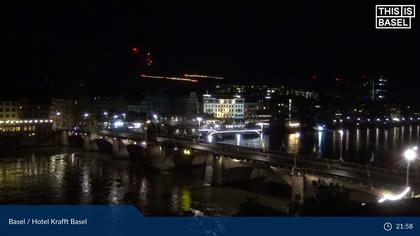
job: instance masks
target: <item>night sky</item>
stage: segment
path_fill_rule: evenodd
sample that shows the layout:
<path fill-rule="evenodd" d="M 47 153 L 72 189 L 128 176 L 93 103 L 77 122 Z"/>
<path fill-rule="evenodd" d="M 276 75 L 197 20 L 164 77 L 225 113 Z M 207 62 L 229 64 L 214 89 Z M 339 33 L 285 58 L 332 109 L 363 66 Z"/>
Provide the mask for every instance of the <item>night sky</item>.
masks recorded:
<path fill-rule="evenodd" d="M 228 3 L 209 1 L 170 2 L 98 1 L 88 0 L 66 4 L 59 0 L 55 4 L 36 1 L 2 8 L 0 50 L 2 83 L 12 87 L 4 92 L 15 93 L 23 88 L 36 89 L 45 84 L 58 88 L 77 87 L 82 83 L 104 89 L 115 88 L 123 89 L 125 84 L 131 84 L 130 89 L 144 90 L 144 84 L 134 84 L 139 80 L 137 74 L 143 73 L 172 75 L 190 73 L 210 74 L 225 77 L 227 82 L 288 84 L 306 87 L 316 83 L 317 87 L 330 86 L 336 77 L 342 78 L 344 82 L 354 84 L 364 75 L 370 78 L 385 75 L 391 82 L 393 94 L 407 99 L 420 98 L 417 88 L 419 84 L 419 17 L 413 20 L 413 30 L 375 30 L 374 1 L 287 1 L 279 1 L 282 5 L 261 1 Z M 147 69 L 141 58 L 131 52 L 132 47 L 137 47 L 141 53 L 152 52 L 153 65 Z M 416 3 L 413 1 L 399 1 L 398 3 Z M 381 4 L 396 3 L 388 1 L 380 1 Z M 317 81 L 310 80 L 316 74 Z"/>

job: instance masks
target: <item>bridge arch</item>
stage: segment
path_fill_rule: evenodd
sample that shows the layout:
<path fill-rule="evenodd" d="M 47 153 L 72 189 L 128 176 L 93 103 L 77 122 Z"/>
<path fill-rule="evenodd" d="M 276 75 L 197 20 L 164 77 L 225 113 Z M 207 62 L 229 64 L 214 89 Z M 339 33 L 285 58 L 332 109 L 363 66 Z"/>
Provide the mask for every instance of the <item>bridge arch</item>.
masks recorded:
<path fill-rule="evenodd" d="M 96 138 L 98 139 L 94 139 L 89 142 L 89 146 L 97 146 L 97 150 L 96 151 L 107 153 L 112 153 L 112 139 L 100 138 Z"/>
<path fill-rule="evenodd" d="M 72 146 L 83 147 L 83 144 L 84 140 L 82 136 L 80 135 L 71 134 L 70 136 L 69 134 L 68 141 L 69 139 L 69 144 Z"/>

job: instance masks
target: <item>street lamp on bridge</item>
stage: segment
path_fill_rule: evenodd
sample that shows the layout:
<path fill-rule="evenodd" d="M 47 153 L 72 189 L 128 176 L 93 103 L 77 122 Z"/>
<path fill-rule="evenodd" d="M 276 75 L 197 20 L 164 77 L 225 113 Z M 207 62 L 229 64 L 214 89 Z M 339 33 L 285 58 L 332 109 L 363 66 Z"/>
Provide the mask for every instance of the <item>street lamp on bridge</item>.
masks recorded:
<path fill-rule="evenodd" d="M 202 117 L 197 117 L 196 119 L 198 122 L 198 127 L 200 130 L 201 126 Z"/>
<path fill-rule="evenodd" d="M 339 132 L 340 138 L 340 150 L 339 148 L 340 152 L 340 162 L 344 162 L 343 157 L 343 149 L 342 151 L 343 147 L 343 138 L 344 132 L 341 128 L 338 132 Z"/>
<path fill-rule="evenodd" d="M 405 151 L 404 154 L 404 158 L 406 159 L 407 163 L 406 180 L 406 185 L 409 186 L 409 171 L 411 162 L 415 160 L 417 158 L 417 154 L 416 150 L 418 149 L 416 145 L 415 147 L 410 148 Z"/>
<path fill-rule="evenodd" d="M 418 156 L 417 149 L 418 151 L 418 146 L 414 146 L 414 147 L 409 148 L 404 151 L 403 155 L 407 162 L 406 182 L 406 186 L 404 190 L 401 193 L 397 194 L 387 194 L 380 198 L 378 202 L 382 203 L 388 200 L 393 201 L 399 200 L 405 197 L 411 190 L 409 186 L 409 173 L 410 163 L 415 160 Z"/>

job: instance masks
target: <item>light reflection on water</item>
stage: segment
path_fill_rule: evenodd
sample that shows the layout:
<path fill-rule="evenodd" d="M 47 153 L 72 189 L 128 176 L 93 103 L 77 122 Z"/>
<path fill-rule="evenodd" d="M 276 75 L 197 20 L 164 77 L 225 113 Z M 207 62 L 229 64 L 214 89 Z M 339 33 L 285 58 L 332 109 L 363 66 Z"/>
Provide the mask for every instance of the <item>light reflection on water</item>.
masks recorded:
<path fill-rule="evenodd" d="M 263 190 L 261 183 L 245 183 L 246 186 L 236 185 L 213 187 L 204 184 L 204 169 L 193 169 L 192 172 L 184 171 L 180 172 L 174 171 L 159 173 L 144 167 L 139 161 L 129 160 L 113 159 L 110 155 L 92 152 L 83 152 L 79 149 L 67 148 L 42 148 L 38 149 L 26 149 L 0 152 L 0 204 L 131 204 L 136 206 L 146 215 L 165 215 L 182 214 L 186 212 L 199 212 L 209 215 L 232 215 L 236 213 L 240 204 L 248 198 L 257 198 L 274 207 L 285 208 L 288 204 L 289 196 L 282 196 L 274 195 Z"/>
<path fill-rule="evenodd" d="M 281 150 L 282 143 L 286 145 L 285 150 L 290 153 L 298 153 L 310 156 L 315 145 L 317 152 L 317 157 L 321 158 L 338 159 L 343 155 L 343 160 L 366 163 L 374 151 L 375 159 L 379 164 L 387 165 L 394 164 L 395 160 L 401 159 L 401 154 L 406 147 L 412 145 L 416 145 L 420 139 L 420 125 L 409 125 L 398 127 L 379 127 L 373 128 L 361 127 L 349 129 L 343 129 L 343 135 L 340 134 L 339 130 L 329 130 L 306 132 L 299 132 L 300 136 L 297 138 L 296 132 L 292 132 L 283 136 L 276 136 L 272 138 L 267 133 L 261 138 L 242 138 L 239 144 L 241 146 L 246 146 L 256 148 L 263 148 L 275 150 Z M 226 139 L 219 142 L 237 145 L 236 140 Z"/>
<path fill-rule="evenodd" d="M 245 187 L 231 186 L 213 187 L 205 186 L 202 169 L 196 170 L 191 173 L 177 172 L 158 173 L 152 172 L 143 167 L 140 162 L 127 160 L 115 160 L 110 155 L 91 152 L 82 152 L 78 149 L 68 149 L 58 148 L 44 149 L 28 149 L 5 151 L 0 152 L 0 204 L 12 203 L 17 204 L 133 204 L 142 210 L 146 214 L 158 215 L 179 214 L 186 211 L 197 211 L 215 215 L 231 215 L 236 213 L 240 203 L 251 197 L 257 197 L 265 202 L 281 208 L 288 205 L 289 197 L 269 195 L 261 189 L 261 184 L 250 185 Z M 342 134 L 337 130 L 330 130 L 293 133 L 286 135 L 269 135 L 265 134 L 254 138 L 243 137 L 239 138 L 239 144 L 257 148 L 266 148 L 310 155 L 315 146 L 319 158 L 339 159 L 342 152 L 343 160 L 368 163 L 374 151 L 375 162 L 386 165 L 399 163 L 403 149 L 418 142 L 420 129 L 418 125 L 404 127 L 380 128 L 364 128 L 344 129 Z M 237 145 L 238 138 L 234 137 L 223 141 Z"/>

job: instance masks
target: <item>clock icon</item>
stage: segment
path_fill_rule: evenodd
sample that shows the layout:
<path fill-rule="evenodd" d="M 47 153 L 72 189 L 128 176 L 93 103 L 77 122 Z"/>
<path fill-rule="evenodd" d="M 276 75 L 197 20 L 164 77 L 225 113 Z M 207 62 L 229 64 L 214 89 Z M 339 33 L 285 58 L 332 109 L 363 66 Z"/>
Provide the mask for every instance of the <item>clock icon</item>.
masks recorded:
<path fill-rule="evenodd" d="M 385 231 L 389 231 L 392 230 L 392 226 L 393 227 L 391 223 L 390 222 L 386 222 L 383 226 L 383 227 Z"/>

